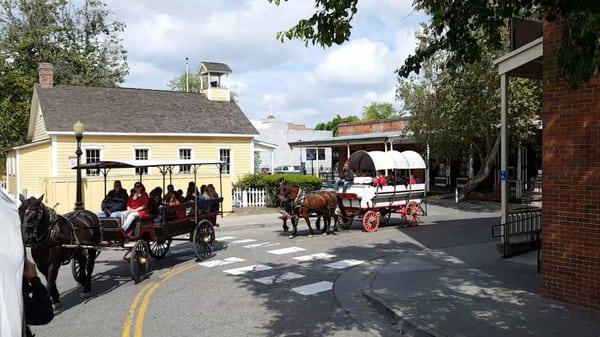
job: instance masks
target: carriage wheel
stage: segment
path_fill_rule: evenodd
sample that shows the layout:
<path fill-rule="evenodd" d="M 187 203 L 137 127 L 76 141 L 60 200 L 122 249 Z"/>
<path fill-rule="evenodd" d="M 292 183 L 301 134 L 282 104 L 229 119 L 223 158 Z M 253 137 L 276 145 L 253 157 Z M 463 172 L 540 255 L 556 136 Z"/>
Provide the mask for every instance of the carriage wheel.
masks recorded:
<path fill-rule="evenodd" d="M 383 225 L 387 224 L 390 220 L 391 216 L 391 211 L 385 211 L 387 212 L 382 212 L 380 218 L 380 223 Z"/>
<path fill-rule="evenodd" d="M 150 242 L 150 248 L 149 252 L 150 256 L 151 256 L 156 259 L 159 259 L 165 256 L 169 250 L 171 245 L 172 239 L 166 239 L 168 240 L 156 241 Z"/>
<path fill-rule="evenodd" d="M 149 268 L 149 264 L 150 260 L 149 255 L 149 248 L 147 243 L 143 240 L 138 240 L 135 244 L 131 251 L 130 264 L 130 271 L 133 279 L 135 283 L 137 283 L 147 276 Z"/>
<path fill-rule="evenodd" d="M 379 226 L 380 220 L 380 216 L 378 212 L 374 211 L 370 210 L 372 211 L 367 211 L 363 217 L 363 226 L 366 232 L 373 232 L 377 231 Z"/>
<path fill-rule="evenodd" d="M 344 230 L 348 230 L 352 226 L 354 219 L 354 217 L 341 217 L 341 225 L 340 227 Z"/>
<path fill-rule="evenodd" d="M 82 255 L 84 256 L 85 260 L 83 266 L 77 258 L 72 257 L 71 262 L 71 267 L 72 275 L 74 279 L 77 283 L 81 285 L 83 284 L 83 280 L 81 280 L 80 276 L 80 272 L 82 268 L 85 269 L 89 259 L 88 255 L 86 250 L 82 250 Z"/>
<path fill-rule="evenodd" d="M 212 242 L 214 242 L 215 236 L 213 225 L 210 221 L 205 219 L 200 221 L 196 227 L 193 236 L 194 250 L 196 255 L 199 260 L 203 260 L 208 258 L 212 256 Z"/>
<path fill-rule="evenodd" d="M 413 201 L 408 204 L 406 212 L 406 218 L 410 226 L 416 226 L 420 220 L 421 211 L 420 210 L 420 205 Z"/>

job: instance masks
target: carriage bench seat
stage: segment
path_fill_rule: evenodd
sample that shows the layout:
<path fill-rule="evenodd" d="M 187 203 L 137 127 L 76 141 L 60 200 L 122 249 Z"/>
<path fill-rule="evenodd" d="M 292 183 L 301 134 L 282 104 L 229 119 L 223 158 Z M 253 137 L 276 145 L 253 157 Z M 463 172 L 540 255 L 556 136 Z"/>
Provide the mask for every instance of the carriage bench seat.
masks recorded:
<path fill-rule="evenodd" d="M 113 229 L 121 228 L 121 218 L 113 218 L 108 217 L 104 218 L 100 218 L 100 224 L 103 229 Z"/>

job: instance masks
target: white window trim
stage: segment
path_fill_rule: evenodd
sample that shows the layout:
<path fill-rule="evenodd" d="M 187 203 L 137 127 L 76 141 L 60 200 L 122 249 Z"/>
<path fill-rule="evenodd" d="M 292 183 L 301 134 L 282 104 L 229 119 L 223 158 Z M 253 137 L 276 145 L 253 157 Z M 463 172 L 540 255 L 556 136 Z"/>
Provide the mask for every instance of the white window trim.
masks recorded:
<path fill-rule="evenodd" d="M 132 154 L 133 162 L 136 163 L 141 163 L 146 162 L 143 160 L 136 160 L 136 150 L 148 150 L 148 157 L 147 161 L 150 161 L 152 158 L 152 147 L 147 145 L 139 145 L 141 146 L 137 146 L 133 147 Z M 148 167 L 147 169 L 148 171 L 147 176 L 148 174 L 148 176 L 152 174 L 152 168 Z M 138 175 L 134 168 L 134 173 L 137 177 Z"/>
<path fill-rule="evenodd" d="M 177 147 L 177 158 L 178 160 L 182 160 L 180 157 L 180 150 L 190 149 L 190 159 L 188 160 L 193 161 L 195 158 L 195 147 L 191 145 L 183 145 Z M 179 167 L 177 167 L 177 174 L 189 174 L 193 173 L 191 167 L 189 173 L 182 173 L 179 171 Z"/>
<path fill-rule="evenodd" d="M 87 163 L 87 150 L 99 150 L 100 152 L 100 161 L 104 161 L 104 146 L 100 145 L 86 144 L 87 145 L 82 145 L 82 150 L 83 154 L 82 155 L 82 159 L 83 163 Z M 84 175 L 87 176 L 87 170 L 82 170 Z M 101 176 L 101 172 L 99 175 L 90 175 L 90 177 L 94 177 Z"/>
<path fill-rule="evenodd" d="M 230 165 L 229 166 L 229 173 L 223 173 L 223 175 L 228 176 L 234 176 L 234 163 L 233 158 L 234 158 L 233 154 L 233 150 L 232 146 L 220 146 L 217 150 L 217 161 L 220 161 L 221 157 L 220 156 L 220 150 L 229 150 Z"/>

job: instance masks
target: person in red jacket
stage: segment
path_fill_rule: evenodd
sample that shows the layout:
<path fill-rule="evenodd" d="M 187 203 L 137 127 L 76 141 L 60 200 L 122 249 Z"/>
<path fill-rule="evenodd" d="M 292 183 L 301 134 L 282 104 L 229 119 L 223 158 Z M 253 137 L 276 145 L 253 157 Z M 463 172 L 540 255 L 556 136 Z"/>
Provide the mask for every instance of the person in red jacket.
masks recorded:
<path fill-rule="evenodd" d="M 388 185 L 388 181 L 383 171 L 379 171 L 378 174 L 378 176 L 374 179 L 373 180 L 373 185 L 377 187 L 377 186 L 380 187 L 386 186 Z"/>
<path fill-rule="evenodd" d="M 411 174 L 410 176 L 409 183 L 410 185 L 417 184 L 417 181 L 414 175 Z"/>
<path fill-rule="evenodd" d="M 148 206 L 149 198 L 146 192 L 145 193 L 145 188 L 141 182 L 136 182 L 134 186 L 133 192 L 128 200 L 128 210 L 121 215 L 125 218 L 124 219 L 122 227 L 125 232 L 128 229 L 135 219 L 149 215 Z"/>

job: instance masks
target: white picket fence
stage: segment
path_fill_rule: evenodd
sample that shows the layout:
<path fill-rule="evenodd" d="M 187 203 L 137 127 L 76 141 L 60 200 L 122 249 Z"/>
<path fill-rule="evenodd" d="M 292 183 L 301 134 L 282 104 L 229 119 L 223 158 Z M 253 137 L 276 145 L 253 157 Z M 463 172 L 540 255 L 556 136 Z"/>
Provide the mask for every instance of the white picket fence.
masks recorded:
<path fill-rule="evenodd" d="M 243 190 L 236 187 L 233 191 L 233 203 L 234 207 L 261 207 L 266 206 L 267 198 L 267 194 L 264 189 L 254 188 Z"/>

